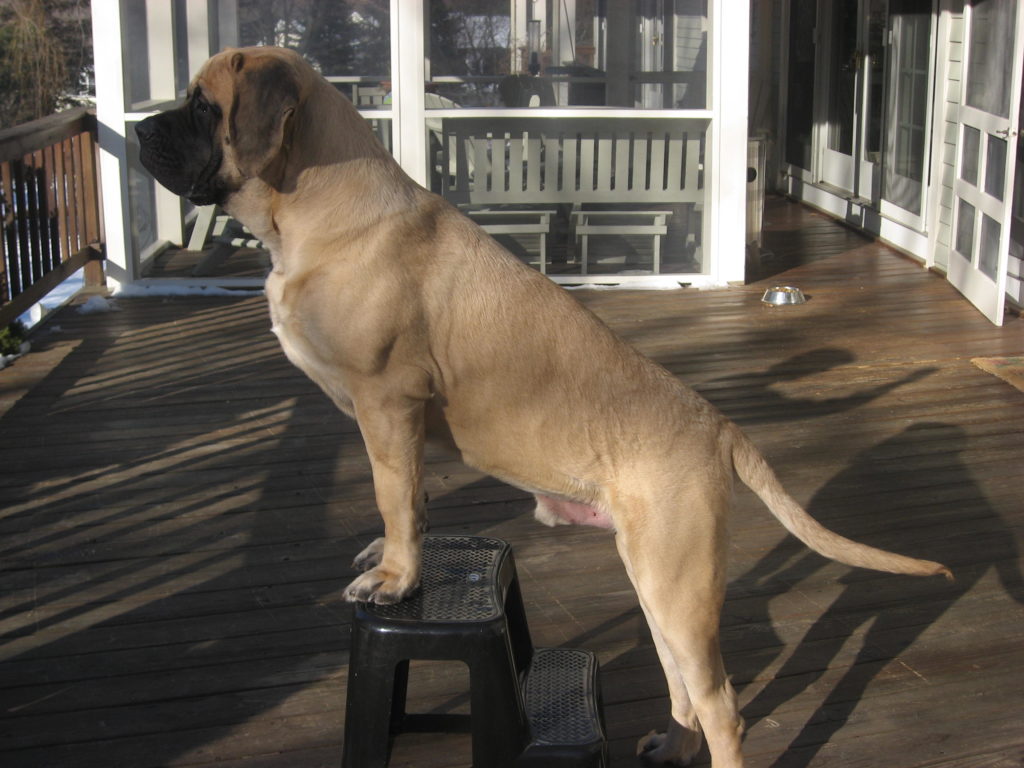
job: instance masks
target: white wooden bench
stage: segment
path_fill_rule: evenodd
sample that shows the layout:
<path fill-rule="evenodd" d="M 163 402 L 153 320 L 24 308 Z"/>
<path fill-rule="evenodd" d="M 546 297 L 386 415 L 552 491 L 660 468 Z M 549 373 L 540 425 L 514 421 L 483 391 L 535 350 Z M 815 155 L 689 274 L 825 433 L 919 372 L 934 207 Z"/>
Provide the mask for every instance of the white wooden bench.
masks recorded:
<path fill-rule="evenodd" d="M 486 219 L 513 206 L 520 208 L 505 215 L 518 217 L 517 232 L 535 234 L 541 237 L 540 271 L 547 271 L 546 242 L 553 205 L 571 204 L 570 227 L 573 243 L 580 242 L 581 274 L 588 274 L 587 240 L 590 236 L 641 234 L 653 237 L 654 273 L 660 271 L 660 243 L 673 210 L 667 204 L 703 203 L 702 162 L 706 121 L 671 118 L 610 119 L 596 115 L 553 119 L 538 117 L 478 118 L 445 118 L 442 122 L 442 155 L 436 167 L 451 170 L 442 176 L 442 195 L 474 216 L 492 234 L 505 233 L 511 222 Z M 658 203 L 666 204 L 665 210 L 650 209 Z M 594 209 L 596 204 L 613 210 Z"/>

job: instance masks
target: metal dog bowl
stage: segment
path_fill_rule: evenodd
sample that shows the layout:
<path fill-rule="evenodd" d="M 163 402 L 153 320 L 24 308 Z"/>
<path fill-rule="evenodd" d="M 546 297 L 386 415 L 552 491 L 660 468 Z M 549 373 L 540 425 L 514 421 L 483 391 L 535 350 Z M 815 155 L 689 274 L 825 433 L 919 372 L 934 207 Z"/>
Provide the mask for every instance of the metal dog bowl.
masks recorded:
<path fill-rule="evenodd" d="M 762 298 L 762 302 L 768 305 L 775 306 L 802 304 L 806 302 L 806 298 L 803 293 L 799 288 L 791 286 L 775 286 L 766 290 Z"/>

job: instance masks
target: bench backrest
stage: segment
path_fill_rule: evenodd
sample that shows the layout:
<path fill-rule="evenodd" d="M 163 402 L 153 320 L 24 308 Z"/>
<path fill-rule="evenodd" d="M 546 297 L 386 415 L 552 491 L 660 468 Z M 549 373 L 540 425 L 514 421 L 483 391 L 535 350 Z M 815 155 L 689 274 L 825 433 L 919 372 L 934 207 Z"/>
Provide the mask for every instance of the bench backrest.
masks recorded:
<path fill-rule="evenodd" d="M 492 204 L 499 203 L 596 203 L 703 202 L 703 150 L 706 120 L 644 118 L 627 120 L 596 117 L 552 118 L 521 117 L 499 118 L 447 118 L 442 120 L 442 156 L 439 168 L 449 170 L 442 177 L 442 195 L 456 203 Z"/>

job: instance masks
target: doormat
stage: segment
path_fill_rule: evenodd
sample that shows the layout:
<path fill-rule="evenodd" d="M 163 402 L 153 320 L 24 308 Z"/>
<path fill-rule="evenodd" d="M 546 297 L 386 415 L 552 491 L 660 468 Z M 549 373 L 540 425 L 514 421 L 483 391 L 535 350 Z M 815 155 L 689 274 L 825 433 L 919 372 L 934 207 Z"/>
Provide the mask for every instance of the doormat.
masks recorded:
<path fill-rule="evenodd" d="M 974 358 L 971 362 L 980 369 L 996 376 L 1011 384 L 1019 390 L 1024 391 L 1024 356 L 1016 356 L 1014 357 Z"/>

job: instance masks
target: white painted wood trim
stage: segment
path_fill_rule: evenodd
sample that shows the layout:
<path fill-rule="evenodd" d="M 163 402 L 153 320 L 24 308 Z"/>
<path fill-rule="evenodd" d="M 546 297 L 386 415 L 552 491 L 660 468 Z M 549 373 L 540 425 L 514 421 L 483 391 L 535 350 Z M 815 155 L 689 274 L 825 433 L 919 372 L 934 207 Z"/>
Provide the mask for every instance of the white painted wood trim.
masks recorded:
<path fill-rule="evenodd" d="M 710 89 L 712 111 L 715 115 L 711 122 L 707 153 L 705 182 L 706 192 L 704 253 L 708 254 L 710 275 L 714 283 L 743 282 L 745 275 L 745 230 L 747 191 L 746 184 L 749 35 L 749 2 L 739 3 L 734 0 L 714 0 L 709 6 L 711 33 L 709 37 Z"/>
<path fill-rule="evenodd" d="M 189 68 L 188 77 L 190 81 L 214 51 L 211 51 L 211 40 L 209 0 L 187 0 L 186 9 L 187 47 Z"/>
<path fill-rule="evenodd" d="M 147 49 L 148 55 L 148 72 L 144 73 L 148 78 L 148 98 L 153 99 L 176 99 L 176 92 L 173 41 L 174 19 L 173 4 L 162 0 L 146 0 L 145 7 Z M 120 50 L 122 43 L 121 38 L 114 42 Z M 94 0 L 93 5 L 95 14 L 95 6 L 103 4 Z M 94 51 L 98 49 L 94 37 Z M 118 31 L 122 30 L 119 17 Z"/>
<path fill-rule="evenodd" d="M 429 187 L 427 156 L 427 133 L 425 123 L 425 96 L 424 85 L 428 74 L 425 56 L 425 1 L 402 2 L 391 0 L 392 76 L 393 153 L 396 159 L 410 177 L 422 186 Z"/>
<path fill-rule="evenodd" d="M 130 208 L 128 199 L 127 148 L 125 137 L 125 97 L 122 52 L 120 5 L 106 0 L 92 0 L 92 10 L 100 175 L 100 182 L 105 229 L 106 249 L 105 273 L 108 285 L 114 289 L 133 281 L 138 276 L 137 261 L 131 250 Z"/>
<path fill-rule="evenodd" d="M 710 121 L 715 113 L 711 110 L 626 109 L 602 107 L 552 108 L 481 108 L 467 107 L 459 108 L 430 109 L 425 112 L 433 119 L 456 118 L 509 118 L 513 117 L 544 118 L 555 118 L 598 117 L 632 119 L 648 118 L 669 119 L 700 119 Z"/>

